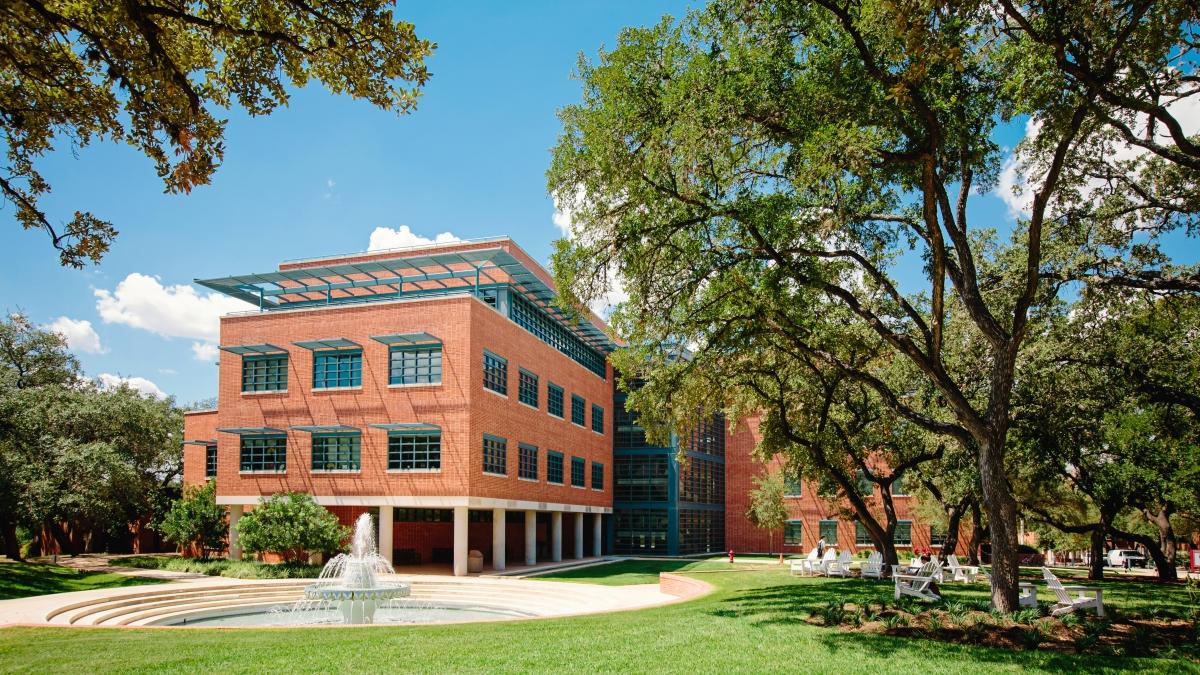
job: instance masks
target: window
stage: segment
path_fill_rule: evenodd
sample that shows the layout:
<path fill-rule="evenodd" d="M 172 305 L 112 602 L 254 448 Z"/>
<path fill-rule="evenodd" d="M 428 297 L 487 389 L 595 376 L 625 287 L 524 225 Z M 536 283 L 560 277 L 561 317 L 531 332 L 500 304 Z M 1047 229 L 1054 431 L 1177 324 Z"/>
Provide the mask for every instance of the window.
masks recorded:
<path fill-rule="evenodd" d="M 256 356 L 244 356 L 242 362 L 242 392 L 261 392 L 286 391 L 287 385 L 288 357 L 285 355 Z"/>
<path fill-rule="evenodd" d="M 784 477 L 785 485 L 785 497 L 798 497 L 802 496 L 802 485 L 800 480 L 786 472 Z"/>
<path fill-rule="evenodd" d="M 790 520 L 785 523 L 784 532 L 784 546 L 802 546 L 802 520 Z"/>
<path fill-rule="evenodd" d="M 519 369 L 518 401 L 531 406 L 537 408 L 539 404 L 539 383 L 538 376 L 523 369 Z"/>
<path fill-rule="evenodd" d="M 206 478 L 215 478 L 217 474 L 217 447 L 215 444 L 205 445 L 205 474 Z"/>
<path fill-rule="evenodd" d="M 506 462 L 506 455 L 507 443 L 506 439 L 485 434 L 483 440 L 483 472 L 501 475 L 507 475 Z"/>
<path fill-rule="evenodd" d="M 834 520 L 821 520 L 819 523 L 819 533 L 821 538 L 824 539 L 827 545 L 838 545 L 838 521 Z"/>
<path fill-rule="evenodd" d="M 912 546 L 912 521 L 907 520 L 903 520 L 897 522 L 893 540 L 895 545 L 900 546 Z"/>
<path fill-rule="evenodd" d="M 507 395 L 507 361 L 503 358 L 485 350 L 483 358 L 484 370 L 484 378 L 483 383 L 485 388 L 491 390 L 500 394 Z"/>
<path fill-rule="evenodd" d="M 547 451 L 547 482 L 561 485 L 564 481 L 564 471 L 563 454 L 555 451 Z"/>
<path fill-rule="evenodd" d="M 574 487 L 585 487 L 585 460 L 580 457 L 572 457 L 571 468 L 571 485 Z"/>
<path fill-rule="evenodd" d="M 688 449 L 697 452 L 723 456 L 725 452 L 725 419 L 723 415 L 716 415 L 699 421 L 686 443 Z"/>
<path fill-rule="evenodd" d="M 240 455 L 240 471 L 255 472 L 276 472 L 281 473 L 286 471 L 286 436 L 264 436 L 254 437 L 242 436 L 241 440 Z"/>
<path fill-rule="evenodd" d="M 519 453 L 518 478 L 533 480 L 537 480 L 538 476 L 538 466 L 537 447 L 522 443 L 518 445 Z"/>
<path fill-rule="evenodd" d="M 585 400 L 580 396 L 573 394 L 571 398 L 572 408 L 572 422 L 577 425 L 584 426 L 585 422 Z"/>
<path fill-rule="evenodd" d="M 615 512 L 613 516 L 614 524 L 614 553 L 637 553 L 652 552 L 667 553 L 667 535 L 669 528 L 669 517 L 666 509 L 624 509 Z"/>
<path fill-rule="evenodd" d="M 681 508 L 678 513 L 679 531 L 679 554 L 710 553 L 724 551 L 724 513 L 720 511 Z"/>
<path fill-rule="evenodd" d="M 724 505 L 724 463 L 694 457 L 690 457 L 684 466 L 680 466 L 679 479 L 679 501 L 685 502 L 715 504 Z"/>
<path fill-rule="evenodd" d="M 335 351 L 314 352 L 313 389 L 359 387 L 362 383 L 362 350 Z"/>
<path fill-rule="evenodd" d="M 899 474 L 893 481 L 891 487 L 891 492 L 893 496 L 909 496 L 904 486 L 904 474 Z"/>
<path fill-rule="evenodd" d="M 442 350 L 441 346 L 431 347 L 424 346 L 420 347 L 392 347 L 389 351 L 389 385 L 440 384 L 442 380 Z"/>
<path fill-rule="evenodd" d="M 617 401 L 615 412 L 615 421 L 614 444 L 616 448 L 631 448 L 647 446 L 646 438 L 644 429 L 639 425 L 637 415 L 625 408 L 624 399 L 620 397 Z"/>
<path fill-rule="evenodd" d="M 409 471 L 440 470 L 440 433 L 393 433 L 388 434 L 388 470 Z"/>
<path fill-rule="evenodd" d="M 860 469 L 857 473 L 858 492 L 864 496 L 869 497 L 873 495 L 873 482 L 868 479 L 864 471 Z"/>
<path fill-rule="evenodd" d="M 606 378 L 605 357 L 587 344 L 568 329 L 545 312 L 518 294 L 513 294 L 509 312 L 510 317 L 515 323 L 593 372 L 602 378 Z"/>
<path fill-rule="evenodd" d="M 422 522 L 428 523 L 449 522 L 453 522 L 453 513 L 451 509 L 407 508 L 394 508 L 393 515 L 394 522 L 400 523 L 405 522 L 417 523 Z"/>
<path fill-rule="evenodd" d="M 930 528 L 930 546 L 942 547 L 945 545 L 947 537 L 947 533 L 931 525 Z"/>
<path fill-rule="evenodd" d="M 855 542 L 857 546 L 866 546 L 873 545 L 874 543 L 869 534 L 867 529 L 862 522 L 856 521 L 855 524 L 856 528 L 855 537 Z"/>
<path fill-rule="evenodd" d="M 548 384 L 548 414 L 561 418 L 564 418 L 564 390 L 556 384 Z"/>
<path fill-rule="evenodd" d="M 632 455 L 614 457 L 614 501 L 623 502 L 665 502 L 668 498 L 668 458 L 663 455 Z"/>
<path fill-rule="evenodd" d="M 604 434 L 604 411 L 602 407 L 594 403 L 591 410 L 592 414 L 592 430 L 597 433 Z"/>
<path fill-rule="evenodd" d="M 361 443 L 359 434 L 335 434 L 333 435 L 313 435 L 312 440 L 312 470 L 317 471 L 360 471 Z"/>
<path fill-rule="evenodd" d="M 592 471 L 592 488 L 596 490 L 604 490 L 604 467 L 603 463 L 593 461 L 591 465 Z"/>

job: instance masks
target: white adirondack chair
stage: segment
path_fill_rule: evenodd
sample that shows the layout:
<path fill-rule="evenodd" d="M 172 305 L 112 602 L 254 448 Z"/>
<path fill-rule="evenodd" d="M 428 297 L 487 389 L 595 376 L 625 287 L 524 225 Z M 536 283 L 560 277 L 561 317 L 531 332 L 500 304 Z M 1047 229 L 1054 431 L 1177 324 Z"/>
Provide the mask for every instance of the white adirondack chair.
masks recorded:
<path fill-rule="evenodd" d="M 1078 609 L 1093 608 L 1096 612 L 1097 617 L 1103 618 L 1104 612 L 1101 587 L 1065 586 L 1048 568 L 1042 567 L 1043 575 L 1050 590 L 1055 594 L 1057 602 L 1051 609 L 1052 616 L 1059 616 L 1071 613 Z M 1073 597 L 1072 593 L 1077 593 Z"/>
<path fill-rule="evenodd" d="M 814 572 L 824 575 L 828 575 L 828 568 L 831 563 L 836 562 L 837 556 L 837 551 L 832 548 L 828 548 L 819 562 L 815 567 Z"/>
<path fill-rule="evenodd" d="M 861 571 L 862 578 L 873 577 L 871 578 L 881 579 L 884 570 L 883 557 L 881 553 L 877 551 L 872 551 L 868 557 L 867 561 L 862 564 Z"/>
<path fill-rule="evenodd" d="M 815 572 L 815 567 L 819 560 L 817 553 L 817 549 L 814 547 L 805 559 L 791 561 L 790 572 L 793 576 L 798 573 L 802 575 L 811 575 Z"/>
<path fill-rule="evenodd" d="M 960 564 L 955 554 L 950 554 L 946 557 L 947 563 L 946 569 L 950 572 L 950 581 L 969 583 L 975 581 L 979 572 L 979 568 L 974 566 L 965 566 Z"/>
<path fill-rule="evenodd" d="M 933 589 L 934 584 L 938 582 L 940 577 L 940 565 L 934 561 L 926 562 L 915 574 L 894 574 L 895 592 L 895 599 L 899 599 L 904 595 L 909 595 L 931 601 L 938 601 L 942 599 Z"/>
<path fill-rule="evenodd" d="M 827 576 L 833 576 L 846 577 L 850 576 L 850 565 L 852 561 L 852 556 L 848 550 L 843 550 L 836 559 L 827 564 L 825 572 Z"/>

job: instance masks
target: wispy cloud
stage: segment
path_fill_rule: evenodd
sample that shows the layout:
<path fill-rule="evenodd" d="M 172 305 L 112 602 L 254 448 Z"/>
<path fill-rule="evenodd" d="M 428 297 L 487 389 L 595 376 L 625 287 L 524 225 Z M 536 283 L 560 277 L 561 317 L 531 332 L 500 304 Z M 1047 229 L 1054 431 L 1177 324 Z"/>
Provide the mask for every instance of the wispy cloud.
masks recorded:
<path fill-rule="evenodd" d="M 99 335 L 94 329 L 90 321 L 72 319 L 63 315 L 44 327 L 44 328 L 62 335 L 67 341 L 69 348 L 74 351 L 93 354 L 103 354 L 108 352 L 107 348 L 102 345 Z"/>
<path fill-rule="evenodd" d="M 449 231 L 440 233 L 431 238 L 424 237 L 415 233 L 406 225 L 402 225 L 395 229 L 380 226 L 375 228 L 370 235 L 368 250 L 373 251 L 409 247 L 439 243 L 450 243 L 462 240 Z"/>

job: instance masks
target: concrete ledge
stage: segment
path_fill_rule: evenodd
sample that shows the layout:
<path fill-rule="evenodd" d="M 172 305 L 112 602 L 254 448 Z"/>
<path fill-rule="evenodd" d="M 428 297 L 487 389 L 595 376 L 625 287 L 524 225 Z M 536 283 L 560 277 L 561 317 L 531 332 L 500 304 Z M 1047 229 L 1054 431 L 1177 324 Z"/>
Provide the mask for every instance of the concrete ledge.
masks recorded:
<path fill-rule="evenodd" d="M 674 596 L 683 599 L 689 599 L 699 597 L 707 594 L 713 590 L 713 586 L 705 582 L 685 576 L 663 572 L 659 576 L 659 589 L 661 593 Z"/>

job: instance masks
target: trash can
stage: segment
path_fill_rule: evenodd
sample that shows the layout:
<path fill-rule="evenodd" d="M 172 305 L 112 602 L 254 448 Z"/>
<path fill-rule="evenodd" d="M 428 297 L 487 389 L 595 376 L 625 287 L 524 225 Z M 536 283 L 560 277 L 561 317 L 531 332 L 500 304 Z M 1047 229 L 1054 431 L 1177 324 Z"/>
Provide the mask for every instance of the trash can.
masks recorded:
<path fill-rule="evenodd" d="M 478 550 L 470 550 L 468 554 L 468 573 L 481 573 L 483 569 L 483 554 Z"/>

